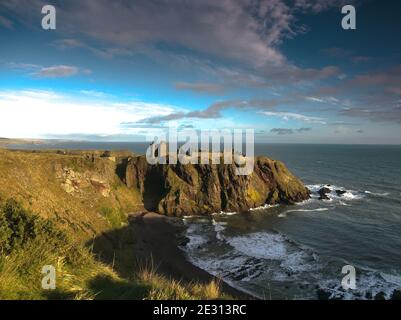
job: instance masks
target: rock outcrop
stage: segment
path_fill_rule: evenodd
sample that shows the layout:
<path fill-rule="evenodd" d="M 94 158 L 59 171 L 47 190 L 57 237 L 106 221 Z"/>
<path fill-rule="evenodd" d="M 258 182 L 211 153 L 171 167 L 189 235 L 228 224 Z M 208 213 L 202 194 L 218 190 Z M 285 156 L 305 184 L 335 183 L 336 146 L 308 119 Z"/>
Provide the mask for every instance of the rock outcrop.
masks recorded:
<path fill-rule="evenodd" d="M 335 190 L 335 191 L 337 195 L 338 196 L 342 196 L 348 192 L 344 190 Z"/>
<path fill-rule="evenodd" d="M 327 195 L 331 193 L 331 189 L 327 188 L 328 187 L 325 187 L 321 188 L 318 192 L 319 196 L 319 200 L 330 200 L 330 199 Z"/>
<path fill-rule="evenodd" d="M 61 180 L 61 186 L 67 193 L 72 195 L 81 193 L 87 188 L 92 187 L 104 197 L 109 197 L 111 190 L 109 183 L 101 178 L 101 176 L 88 171 L 84 173 L 76 172 L 72 169 L 67 167 L 63 168 L 59 165 L 55 166 L 57 180 L 58 179 Z"/>
<path fill-rule="evenodd" d="M 129 188 L 137 188 L 142 194 L 144 205 L 147 210 L 170 216 L 199 215 L 205 215 L 219 212 L 244 211 L 267 204 L 276 204 L 280 203 L 291 204 L 305 200 L 310 197 L 310 191 L 294 176 L 290 172 L 283 163 L 264 157 L 255 158 L 254 172 L 248 176 L 240 176 L 235 174 L 236 164 L 221 164 L 209 165 L 199 164 L 151 165 L 147 163 L 145 156 L 130 157 L 118 171 L 121 178 Z"/>

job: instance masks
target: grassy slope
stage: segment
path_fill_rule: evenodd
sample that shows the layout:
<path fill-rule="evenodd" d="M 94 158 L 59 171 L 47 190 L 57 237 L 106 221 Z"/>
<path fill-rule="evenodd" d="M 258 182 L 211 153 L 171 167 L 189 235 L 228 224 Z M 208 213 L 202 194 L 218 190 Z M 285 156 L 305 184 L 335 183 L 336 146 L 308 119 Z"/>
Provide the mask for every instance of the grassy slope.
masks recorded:
<path fill-rule="evenodd" d="M 49 152 L 40 152 L 36 153 L 19 151 L 11 151 L 0 149 L 0 199 L 12 198 L 20 202 L 23 206 L 45 218 L 56 218 L 58 223 L 68 232 L 72 232 L 75 238 L 89 238 L 100 232 L 116 226 L 114 221 L 108 221 L 111 217 L 110 212 L 117 214 L 140 210 L 142 206 L 140 196 L 135 190 L 126 188 L 115 174 L 115 163 L 107 159 L 96 157 L 94 162 L 84 154 L 70 155 L 60 155 Z M 62 184 L 65 179 L 59 177 L 63 169 L 71 169 L 77 174 L 99 177 L 107 183 L 111 189 L 109 197 L 105 197 L 97 190 L 96 186 L 89 184 L 79 187 L 77 192 L 70 194 L 63 189 Z"/>
<path fill-rule="evenodd" d="M 0 299 L 93 299 L 97 298 L 116 299 L 193 299 L 222 297 L 218 284 L 212 282 L 208 285 L 185 284 L 159 276 L 150 267 L 132 275 L 129 280 L 121 278 L 111 267 L 98 261 L 90 249 L 84 247 L 84 243 L 103 232 L 124 226 L 128 212 L 142 210 L 142 203 L 138 192 L 125 187 L 115 173 L 116 164 L 108 159 L 96 157 L 94 161 L 88 153 L 78 153 L 74 155 L 59 155 L 52 152 L 37 152 L 9 151 L 0 149 Z M 65 179 L 61 174 L 65 169 L 72 170 L 81 177 L 95 177 L 111 188 L 108 196 L 103 195 L 97 184 L 83 183 L 79 185 L 76 192 L 68 193 L 62 186 Z M 57 291 L 41 290 L 41 268 L 45 265 L 54 265 L 57 270 Z"/>

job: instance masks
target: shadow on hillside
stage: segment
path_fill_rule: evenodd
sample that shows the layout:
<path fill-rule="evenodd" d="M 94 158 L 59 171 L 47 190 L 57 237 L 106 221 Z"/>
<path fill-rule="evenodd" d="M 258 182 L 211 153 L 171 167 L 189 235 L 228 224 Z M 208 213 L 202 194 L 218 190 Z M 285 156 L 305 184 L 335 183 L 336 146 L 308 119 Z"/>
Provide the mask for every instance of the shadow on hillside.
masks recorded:
<path fill-rule="evenodd" d="M 106 232 L 102 234 L 86 245 L 92 248 L 94 255 L 101 261 L 111 266 L 120 275 L 125 278 L 133 278 L 135 274 L 145 269 L 152 269 L 164 275 L 175 278 L 181 278 L 180 268 L 183 263 L 190 265 L 186 260 L 182 252 L 177 246 L 182 229 L 168 222 L 166 218 L 155 214 L 143 213 L 130 218 L 127 226 Z"/>
<path fill-rule="evenodd" d="M 141 282 L 135 281 L 116 280 L 109 276 L 96 276 L 87 283 L 87 288 L 95 300 L 139 300 L 148 295 L 151 288 Z M 68 292 L 57 289 L 53 291 L 43 291 L 43 294 L 47 300 L 74 300 L 76 297 L 76 293 L 72 291 Z"/>
<path fill-rule="evenodd" d="M 43 291 L 43 295 L 45 296 L 47 300 L 72 300 L 75 298 L 75 294 L 72 292 L 67 292 L 59 290 L 55 289 L 57 290 L 49 290 Z"/>
<path fill-rule="evenodd" d="M 149 271 L 167 278 L 177 280 L 184 284 L 209 284 L 215 277 L 191 264 L 186 258 L 178 244 L 185 244 L 187 239 L 183 236 L 184 226 L 177 220 L 172 220 L 160 215 L 152 213 L 143 213 L 130 218 L 128 225 L 122 228 L 109 231 L 102 234 L 87 244 L 93 251 L 98 260 L 109 265 L 124 279 L 133 280 L 131 285 L 127 282 L 117 282 L 109 278 L 97 278 L 91 283 L 92 288 L 99 291 L 98 299 L 110 298 L 110 293 L 115 294 L 116 299 L 123 299 L 132 294 L 131 298 L 135 299 L 146 293 L 146 286 L 138 287 L 136 283 L 137 275 L 144 271 Z M 223 292 L 236 297 L 249 298 L 246 295 L 222 283 Z"/>
<path fill-rule="evenodd" d="M 132 278 L 140 268 L 141 262 L 144 258 L 142 254 L 137 255 L 140 250 L 137 246 L 138 239 L 134 229 L 129 222 L 129 225 L 125 227 L 103 233 L 88 244 L 88 246 L 92 248 L 93 252 L 98 260 L 109 265 L 120 275 L 125 278 Z"/>
<path fill-rule="evenodd" d="M 165 194 L 164 186 L 164 182 L 162 178 L 162 175 L 155 169 L 150 171 L 144 182 L 144 186 L 143 199 L 145 209 L 149 211 L 158 211 L 158 205 Z"/>
<path fill-rule="evenodd" d="M 144 285 L 136 282 L 118 281 L 107 276 L 97 276 L 88 283 L 88 287 L 94 294 L 96 300 L 139 300 L 146 296 L 149 290 L 150 290 L 149 286 Z"/>

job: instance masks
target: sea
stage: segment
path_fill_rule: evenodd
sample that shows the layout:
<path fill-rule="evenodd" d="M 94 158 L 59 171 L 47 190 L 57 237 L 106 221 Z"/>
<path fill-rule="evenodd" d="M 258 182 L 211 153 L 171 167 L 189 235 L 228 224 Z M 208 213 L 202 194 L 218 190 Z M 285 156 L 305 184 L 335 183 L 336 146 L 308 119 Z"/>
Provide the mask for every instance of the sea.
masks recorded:
<path fill-rule="evenodd" d="M 234 287 L 262 299 L 316 299 L 324 297 L 334 299 L 361 299 L 390 298 L 395 290 L 401 290 L 401 146 L 355 145 L 260 144 L 255 144 L 255 153 L 283 161 L 290 170 L 305 183 L 312 193 L 310 200 L 294 205 L 265 206 L 246 212 L 233 212 L 217 213 L 210 217 L 186 217 L 183 222 L 188 226 L 186 234 L 189 241 L 182 249 L 193 264 L 222 279 Z M 130 150 L 139 153 L 145 153 L 147 143 L 56 142 L 43 145 L 11 146 L 15 148 L 40 149 L 83 149 Z M 344 277 L 349 277 L 350 266 L 355 272 L 355 286 L 344 288 Z M 319 200 L 318 190 L 325 186 L 330 189 L 329 200 Z M 336 190 L 346 191 L 339 196 Z"/>

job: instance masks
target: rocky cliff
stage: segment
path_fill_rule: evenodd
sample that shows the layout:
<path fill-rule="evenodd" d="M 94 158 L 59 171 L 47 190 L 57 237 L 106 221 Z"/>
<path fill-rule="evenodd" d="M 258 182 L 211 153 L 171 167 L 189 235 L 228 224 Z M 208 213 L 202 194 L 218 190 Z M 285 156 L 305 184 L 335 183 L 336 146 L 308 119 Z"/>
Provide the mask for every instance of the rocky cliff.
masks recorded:
<path fill-rule="evenodd" d="M 267 204 L 276 204 L 280 203 L 291 204 L 305 200 L 309 198 L 310 192 L 286 167 L 283 163 L 264 157 L 255 158 L 254 172 L 248 176 L 240 176 L 235 174 L 235 164 L 228 165 L 222 164 L 213 165 L 195 164 L 183 165 L 179 163 L 175 165 L 148 165 L 145 156 L 138 156 L 127 159 L 118 169 L 120 177 L 129 188 L 138 188 L 143 197 L 144 205 L 147 210 L 170 216 L 203 215 L 221 212 L 244 211 Z"/>
<path fill-rule="evenodd" d="M 60 220 L 65 221 L 65 225 L 89 234 L 104 229 L 105 222 L 113 226 L 120 225 L 119 221 L 125 221 L 122 216 L 132 212 L 152 211 L 169 216 L 204 215 L 220 212 L 244 211 L 267 204 L 292 204 L 309 198 L 309 191 L 302 182 L 292 175 L 283 163 L 264 157 L 255 158 L 253 174 L 246 176 L 236 175 L 236 164 L 205 165 L 201 164 L 149 165 L 145 157 L 128 152 L 115 152 L 111 153 L 74 151 L 49 151 L 37 152 L 9 151 L 0 149 L 0 199 L 16 199 L 29 209 L 40 214 L 43 218 L 56 217 Z"/>

